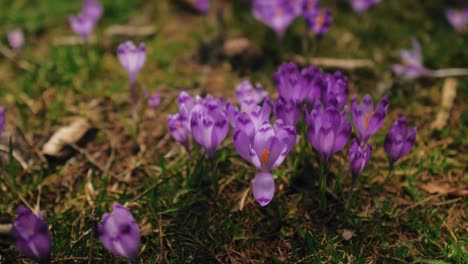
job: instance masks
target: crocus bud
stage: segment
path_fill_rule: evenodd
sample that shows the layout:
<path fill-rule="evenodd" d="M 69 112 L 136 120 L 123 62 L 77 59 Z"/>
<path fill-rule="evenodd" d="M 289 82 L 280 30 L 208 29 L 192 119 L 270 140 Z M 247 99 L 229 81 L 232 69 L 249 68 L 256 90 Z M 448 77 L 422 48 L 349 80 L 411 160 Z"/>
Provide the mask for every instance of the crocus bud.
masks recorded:
<path fill-rule="evenodd" d="M 105 213 L 102 218 L 102 222 L 98 226 L 99 237 L 105 248 L 115 255 L 124 257 L 132 261 L 136 261 L 138 256 L 138 250 L 140 243 L 140 231 L 138 226 L 131 213 L 123 206 L 119 204 L 115 204 L 111 213 Z"/>
<path fill-rule="evenodd" d="M 77 16 L 76 17 L 72 16 L 69 17 L 69 21 L 70 25 L 71 26 L 73 31 L 81 36 L 84 40 L 86 42 L 88 41 L 90 33 L 91 33 L 95 25 L 95 21 L 94 21 L 89 17 L 82 13 Z"/>
<path fill-rule="evenodd" d="M 19 205 L 17 217 L 13 223 L 12 234 L 14 238 L 17 249 L 26 256 L 40 263 L 47 263 L 50 257 L 51 245 L 51 234 L 46 223 L 40 214 L 36 216 L 32 211 L 21 205 Z"/>
<path fill-rule="evenodd" d="M 279 38 L 282 38 L 287 28 L 293 21 L 297 17 L 296 9 L 294 5 L 294 1 L 288 0 L 254 0 L 252 4 L 253 4 L 253 14 L 255 18 L 272 28 L 276 33 Z"/>
<path fill-rule="evenodd" d="M 8 41 L 10 45 L 13 49 L 21 49 L 24 43 L 24 34 L 22 30 L 20 29 L 16 29 L 9 31 L 7 37 L 8 37 Z"/>
<path fill-rule="evenodd" d="M 351 145 L 349 149 L 348 157 L 350 165 L 350 169 L 352 174 L 353 179 L 356 179 L 361 173 L 368 164 L 369 161 L 371 157 L 372 151 L 372 147 L 370 144 L 362 145 L 358 144 L 357 140 L 353 138 Z"/>
<path fill-rule="evenodd" d="M 468 8 L 465 8 L 461 10 L 453 9 L 446 9 L 445 12 L 446 17 L 448 21 L 457 32 L 461 32 L 468 23 Z"/>
<path fill-rule="evenodd" d="M 4 107 L 0 107 L 0 138 L 2 134 L 4 129 L 5 123 L 5 112 L 3 108 Z"/>
<path fill-rule="evenodd" d="M 127 41 L 126 43 L 120 44 L 117 51 L 119 60 L 121 64 L 125 69 L 128 75 L 130 83 L 132 87 L 135 82 L 137 75 L 141 69 L 145 62 L 146 58 L 146 49 L 144 44 L 140 42 L 140 46 L 137 48 L 132 41 Z"/>
<path fill-rule="evenodd" d="M 252 189 L 254 197 L 261 206 L 265 206 L 270 203 L 274 195 L 275 188 L 274 181 L 273 177 L 271 173 L 264 172 L 260 172 L 255 176 Z"/>
<path fill-rule="evenodd" d="M 389 159 L 390 167 L 392 168 L 395 162 L 402 157 L 409 153 L 416 139 L 416 127 L 415 127 L 408 131 L 408 125 L 405 118 L 401 117 L 396 121 L 390 129 L 385 139 L 384 143 L 384 147 Z"/>
<path fill-rule="evenodd" d="M 351 6 L 356 13 L 361 14 L 371 7 L 379 3 L 381 1 L 379 0 L 349 0 Z"/>

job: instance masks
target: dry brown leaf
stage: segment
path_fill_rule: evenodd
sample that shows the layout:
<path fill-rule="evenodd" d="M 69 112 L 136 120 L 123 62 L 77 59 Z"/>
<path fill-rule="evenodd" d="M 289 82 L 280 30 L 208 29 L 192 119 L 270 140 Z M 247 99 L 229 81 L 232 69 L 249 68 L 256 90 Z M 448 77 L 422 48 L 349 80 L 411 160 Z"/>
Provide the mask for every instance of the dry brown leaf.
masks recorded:
<path fill-rule="evenodd" d="M 233 57 L 239 55 L 240 55 L 245 52 L 250 48 L 251 48 L 251 44 L 250 41 L 246 38 L 236 38 L 238 39 L 234 39 L 226 41 L 223 47 L 223 53 L 228 57 Z"/>
<path fill-rule="evenodd" d="M 342 238 L 347 241 L 348 241 L 353 237 L 354 233 L 354 232 L 353 230 L 345 229 L 344 229 L 342 234 Z"/>
<path fill-rule="evenodd" d="M 449 195 L 456 196 L 461 196 L 463 197 L 468 196 L 468 187 L 455 187 L 451 186 L 448 182 L 430 182 L 428 183 L 419 185 L 419 188 L 431 194 Z"/>
<path fill-rule="evenodd" d="M 453 78 L 447 78 L 444 83 L 443 90 L 442 89 L 441 109 L 437 115 L 434 121 L 431 125 L 431 129 L 441 129 L 445 127 L 449 118 L 450 114 L 450 110 L 452 109 L 453 105 L 457 92 L 458 83 L 457 79 Z"/>
<path fill-rule="evenodd" d="M 91 125 L 85 118 L 79 117 L 74 117 L 69 125 L 62 127 L 55 132 L 52 136 L 43 146 L 42 150 L 44 154 L 53 157 L 58 158 L 62 158 L 66 156 L 70 153 L 70 150 L 66 148 L 68 144 L 69 145 L 76 144 L 85 136 L 87 132 L 91 130 Z"/>

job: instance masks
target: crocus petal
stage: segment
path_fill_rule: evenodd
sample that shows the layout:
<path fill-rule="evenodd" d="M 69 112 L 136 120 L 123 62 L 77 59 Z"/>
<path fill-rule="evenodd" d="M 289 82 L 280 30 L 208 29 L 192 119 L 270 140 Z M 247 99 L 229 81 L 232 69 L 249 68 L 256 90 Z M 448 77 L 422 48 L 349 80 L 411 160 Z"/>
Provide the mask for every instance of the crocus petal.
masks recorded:
<path fill-rule="evenodd" d="M 274 180 L 272 174 L 263 172 L 260 172 L 255 176 L 252 189 L 255 199 L 258 201 L 261 206 L 265 206 L 270 203 L 274 195 L 275 188 L 274 184 Z"/>

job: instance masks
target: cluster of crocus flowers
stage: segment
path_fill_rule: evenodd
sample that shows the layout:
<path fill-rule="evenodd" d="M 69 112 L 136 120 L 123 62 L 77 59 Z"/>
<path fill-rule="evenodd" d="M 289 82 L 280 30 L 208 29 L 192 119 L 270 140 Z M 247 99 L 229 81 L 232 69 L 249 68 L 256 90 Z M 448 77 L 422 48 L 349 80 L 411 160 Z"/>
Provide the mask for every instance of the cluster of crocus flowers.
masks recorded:
<path fill-rule="evenodd" d="M 193 98 L 187 93 L 183 91 L 179 94 L 178 103 L 179 113 L 168 116 L 168 122 L 169 130 L 174 139 L 183 145 L 190 154 L 189 141 L 191 137 L 199 144 L 203 147 L 208 156 L 212 158 L 214 154 L 221 144 L 224 139 L 227 135 L 229 126 L 225 106 L 222 99 L 213 97 L 209 95 L 203 99 L 199 97 Z"/>
<path fill-rule="evenodd" d="M 411 79 L 430 76 L 432 75 L 432 71 L 426 68 L 423 64 L 421 47 L 419 43 L 416 39 L 412 39 L 412 50 L 400 50 L 400 57 L 403 64 L 397 64 L 392 66 L 392 70 L 395 74 L 403 76 L 405 78 Z"/>
<path fill-rule="evenodd" d="M 445 10 L 445 15 L 448 21 L 457 32 L 461 32 L 465 27 L 468 23 L 468 7 L 466 7 L 462 9 L 454 9 L 450 8 Z"/>
<path fill-rule="evenodd" d="M 7 36 L 8 42 L 12 49 L 16 50 L 20 50 L 23 47 L 24 43 L 24 34 L 22 30 L 18 28 L 17 28 L 8 32 Z"/>
<path fill-rule="evenodd" d="M 50 231 L 41 214 L 36 215 L 29 209 L 21 205 L 18 209 L 17 216 L 13 224 L 12 233 L 17 249 L 23 254 L 39 263 L 48 263 L 49 261 L 51 251 L 52 239 Z"/>
<path fill-rule="evenodd" d="M 133 216 L 129 210 L 120 204 L 115 204 L 111 213 L 105 213 L 100 224 L 98 224 L 98 228 L 99 238 L 105 248 L 115 255 L 124 257 L 137 264 L 138 250 L 140 243 L 140 230 Z"/>
<path fill-rule="evenodd" d="M 330 10 L 319 8 L 319 0 L 253 0 L 253 14 L 255 18 L 272 28 L 275 31 L 279 38 L 283 37 L 286 30 L 291 23 L 299 16 L 303 16 L 307 24 L 316 35 L 320 36 L 326 33 L 330 27 L 332 19 Z"/>
<path fill-rule="evenodd" d="M 352 8 L 356 13 L 361 14 L 363 13 L 370 8 L 380 3 L 380 0 L 349 0 L 349 2 Z"/>
<path fill-rule="evenodd" d="M 72 27 L 72 30 L 83 38 L 85 42 L 88 42 L 89 36 L 102 15 L 103 11 L 103 6 L 96 0 L 84 0 L 81 11 L 77 16 L 70 16 L 69 19 L 70 26 Z"/>

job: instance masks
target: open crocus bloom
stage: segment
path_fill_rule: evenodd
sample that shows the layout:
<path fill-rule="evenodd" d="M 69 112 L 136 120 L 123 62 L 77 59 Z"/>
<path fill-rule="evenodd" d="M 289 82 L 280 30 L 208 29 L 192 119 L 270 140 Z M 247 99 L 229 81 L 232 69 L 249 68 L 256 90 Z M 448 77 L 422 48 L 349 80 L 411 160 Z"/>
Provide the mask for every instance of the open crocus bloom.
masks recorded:
<path fill-rule="evenodd" d="M 89 17 L 82 13 L 77 16 L 76 17 L 72 16 L 69 17 L 69 22 L 74 32 L 81 36 L 87 43 L 89 36 L 93 29 L 95 25 L 95 21 L 93 20 Z"/>
<path fill-rule="evenodd" d="M 319 9 L 317 8 L 306 14 L 305 15 L 304 17 L 308 26 L 312 31 L 315 35 L 320 36 L 324 35 L 325 33 L 329 31 L 330 27 L 331 27 L 332 19 L 331 11 L 327 9 Z"/>
<path fill-rule="evenodd" d="M 260 128 L 264 124 L 269 122 L 270 117 L 272 108 L 272 104 L 269 98 L 267 98 L 261 107 L 251 101 L 245 101 L 241 106 L 241 111 L 239 112 L 235 106 L 231 106 L 227 105 L 227 113 L 230 118 L 231 124 L 233 128 L 238 128 L 242 130 L 252 139 L 254 138 L 255 134 Z"/>
<path fill-rule="evenodd" d="M 254 17 L 270 27 L 275 31 L 279 38 L 282 38 L 287 28 L 296 17 L 297 15 L 297 9 L 294 5 L 294 2 L 290 0 L 253 0 L 253 13 Z"/>
<path fill-rule="evenodd" d="M 356 96 L 352 99 L 351 104 L 351 115 L 352 121 L 356 130 L 359 135 L 360 142 L 364 143 L 365 142 L 380 129 L 384 122 L 388 108 L 388 99 L 385 95 L 380 101 L 375 109 L 375 111 L 372 99 L 368 94 L 363 97 L 361 104 L 357 104 L 357 98 Z"/>
<path fill-rule="evenodd" d="M 137 75 L 143 66 L 145 62 L 146 58 L 146 49 L 144 44 L 140 42 L 140 46 L 137 48 L 132 41 L 127 41 L 127 42 L 120 44 L 117 50 L 118 57 L 121 64 L 125 69 L 128 75 L 131 84 L 132 86 L 135 82 Z"/>
<path fill-rule="evenodd" d="M 279 166 L 296 143 L 296 132 L 294 127 L 289 125 L 276 126 L 274 127 L 267 123 L 261 126 L 259 130 L 255 134 L 253 140 L 248 136 L 244 130 L 237 128 L 234 130 L 233 137 L 234 145 L 237 151 L 243 158 L 251 163 L 263 172 L 268 172 Z"/>
<path fill-rule="evenodd" d="M 453 9 L 446 9 L 445 12 L 446 17 L 449 22 L 455 30 L 459 32 L 462 31 L 464 27 L 468 24 L 468 8 L 465 8 L 461 10 Z"/>
<path fill-rule="evenodd" d="M 426 76 L 430 76 L 432 72 L 428 69 L 425 68 L 423 64 L 421 47 L 419 43 L 416 39 L 412 39 L 412 50 L 400 50 L 400 57 L 403 63 L 404 64 L 400 64 L 392 65 L 392 70 L 395 74 L 400 75 L 404 77 L 409 79 L 421 77 Z"/>
<path fill-rule="evenodd" d="M 115 204 L 111 213 L 105 213 L 102 218 L 102 222 L 98 226 L 99 237 L 103 245 L 113 254 L 127 258 L 134 261 L 138 258 L 138 250 L 140 243 L 140 230 L 133 216 L 128 209 L 119 204 Z"/>

